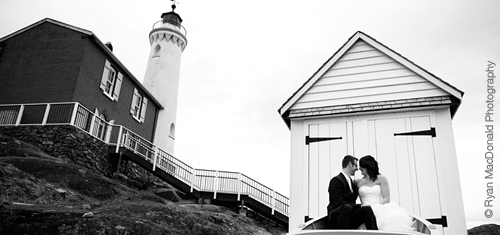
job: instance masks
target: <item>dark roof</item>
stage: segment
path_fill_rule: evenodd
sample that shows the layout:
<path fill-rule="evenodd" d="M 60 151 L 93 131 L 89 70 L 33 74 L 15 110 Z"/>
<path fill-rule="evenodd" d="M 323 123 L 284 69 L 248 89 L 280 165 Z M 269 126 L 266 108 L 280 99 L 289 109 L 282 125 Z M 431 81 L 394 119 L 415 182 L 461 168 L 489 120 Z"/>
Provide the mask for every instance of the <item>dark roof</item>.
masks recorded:
<path fill-rule="evenodd" d="M 307 108 L 304 109 L 290 110 L 287 118 L 307 117 L 312 116 L 319 116 L 337 114 L 352 113 L 367 112 L 372 111 L 397 109 L 413 107 L 421 107 L 441 105 L 450 105 L 452 102 L 448 96 L 442 96 L 438 97 L 414 98 L 407 99 L 384 101 L 373 102 L 356 104 L 342 105 L 329 106 L 325 107 Z"/>

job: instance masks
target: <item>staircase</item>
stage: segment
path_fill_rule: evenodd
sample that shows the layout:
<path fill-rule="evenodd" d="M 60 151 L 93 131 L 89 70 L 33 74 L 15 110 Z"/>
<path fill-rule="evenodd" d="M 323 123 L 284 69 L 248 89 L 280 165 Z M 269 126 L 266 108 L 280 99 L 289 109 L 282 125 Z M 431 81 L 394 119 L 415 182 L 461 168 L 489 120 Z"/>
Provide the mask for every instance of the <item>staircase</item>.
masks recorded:
<path fill-rule="evenodd" d="M 213 202 L 220 204 L 237 206 L 238 205 L 245 206 L 258 213 L 288 228 L 288 198 L 243 174 L 235 172 L 199 169 L 195 169 L 160 149 L 155 146 L 141 137 L 136 135 L 123 127 L 118 127 L 121 129 L 112 131 L 112 133 L 118 131 L 121 138 L 114 143 L 110 143 L 110 153 L 125 157 L 183 192 L 196 198 L 209 199 Z"/>
<path fill-rule="evenodd" d="M 72 125 L 84 131 L 109 145 L 109 154 L 122 158 L 126 158 L 185 193 L 196 198 L 209 199 L 212 203 L 233 206 L 244 206 L 288 228 L 289 199 L 281 194 L 241 173 L 235 172 L 200 169 L 195 169 L 167 153 L 150 142 L 126 128 L 122 126 L 109 124 L 77 102 L 64 103 L 0 105 L 0 126 L 39 125 Z"/>

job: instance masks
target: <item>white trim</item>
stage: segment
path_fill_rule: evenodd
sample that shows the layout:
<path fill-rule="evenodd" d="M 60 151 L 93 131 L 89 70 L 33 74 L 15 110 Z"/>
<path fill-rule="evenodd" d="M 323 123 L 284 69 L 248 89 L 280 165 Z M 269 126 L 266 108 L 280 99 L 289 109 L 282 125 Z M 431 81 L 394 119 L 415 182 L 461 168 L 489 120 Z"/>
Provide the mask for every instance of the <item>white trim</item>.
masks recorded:
<path fill-rule="evenodd" d="M 92 32 L 87 30 L 83 29 L 58 21 L 54 20 L 50 18 L 45 18 L 28 26 L 6 36 L 2 38 L 0 38 L 0 42 L 8 39 L 18 35 L 31 29 L 46 22 L 47 22 L 77 31 L 87 35 L 92 35 Z"/>

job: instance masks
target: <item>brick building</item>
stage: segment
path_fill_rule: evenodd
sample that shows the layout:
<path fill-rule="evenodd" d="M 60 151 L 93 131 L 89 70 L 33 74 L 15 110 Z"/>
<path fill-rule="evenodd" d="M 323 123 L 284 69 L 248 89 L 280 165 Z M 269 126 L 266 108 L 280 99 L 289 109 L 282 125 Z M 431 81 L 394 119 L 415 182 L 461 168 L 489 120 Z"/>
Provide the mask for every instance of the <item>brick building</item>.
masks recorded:
<path fill-rule="evenodd" d="M 93 32 L 48 18 L 46 18 L 0 39 L 0 104 L 19 104 L 42 103 L 75 102 L 79 103 L 108 123 L 125 126 L 149 141 L 153 141 L 158 114 L 162 107 L 158 100 L 132 75 L 113 53 L 111 44 L 103 44 Z"/>

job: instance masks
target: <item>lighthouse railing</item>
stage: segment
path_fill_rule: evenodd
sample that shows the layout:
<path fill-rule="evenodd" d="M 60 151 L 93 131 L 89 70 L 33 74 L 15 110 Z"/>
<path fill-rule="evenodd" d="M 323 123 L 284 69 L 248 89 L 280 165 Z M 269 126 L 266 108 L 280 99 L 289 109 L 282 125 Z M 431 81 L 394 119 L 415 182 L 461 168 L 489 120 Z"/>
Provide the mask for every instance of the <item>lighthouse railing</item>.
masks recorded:
<path fill-rule="evenodd" d="M 163 29 L 167 29 L 172 31 L 176 31 L 183 35 L 185 37 L 187 36 L 187 32 L 185 28 L 181 25 L 176 23 L 170 22 L 165 22 L 162 20 L 153 24 L 153 30 Z"/>

